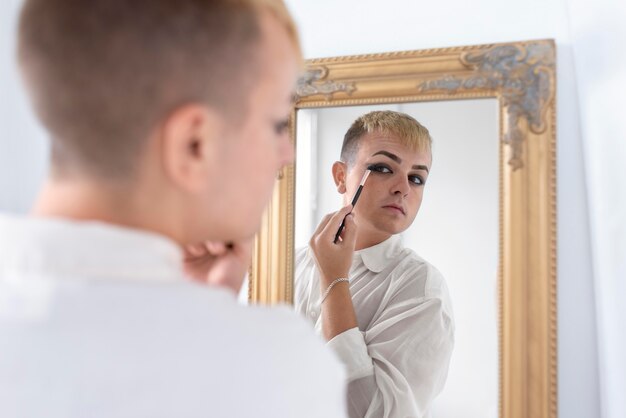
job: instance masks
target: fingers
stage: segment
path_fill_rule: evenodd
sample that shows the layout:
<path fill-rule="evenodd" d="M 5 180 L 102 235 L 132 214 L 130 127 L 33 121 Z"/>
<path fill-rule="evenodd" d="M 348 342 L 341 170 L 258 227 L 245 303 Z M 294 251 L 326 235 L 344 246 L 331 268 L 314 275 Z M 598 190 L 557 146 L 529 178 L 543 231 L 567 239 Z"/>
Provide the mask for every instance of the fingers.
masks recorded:
<path fill-rule="evenodd" d="M 341 241 L 343 245 L 348 245 L 354 248 L 356 240 L 356 232 L 357 230 L 353 214 L 349 213 L 345 219 L 345 226 L 342 234 L 341 235 Z"/>
<path fill-rule="evenodd" d="M 344 219 L 352 211 L 352 205 L 347 205 L 338 211 L 327 215 L 324 217 L 313 234 L 309 243 L 312 247 L 316 247 L 320 243 L 333 243 L 335 240 L 335 236 Z M 336 243 L 341 243 L 341 235 L 338 242 Z"/>
<path fill-rule="evenodd" d="M 253 249 L 254 248 L 255 236 L 250 238 L 242 241 L 236 242 L 231 242 L 226 244 L 226 250 L 231 252 L 239 257 L 243 259 L 249 260 L 251 258 Z"/>
<path fill-rule="evenodd" d="M 243 258 L 250 258 L 254 244 L 254 237 L 238 242 L 207 241 L 197 244 L 188 245 L 183 248 L 184 252 L 184 257 L 186 261 L 197 259 L 201 259 L 226 256 L 230 254 Z"/>
<path fill-rule="evenodd" d="M 317 227 L 315 231 L 311 237 L 309 244 L 311 247 L 315 247 L 317 244 L 318 237 L 320 236 L 323 230 L 324 230 L 331 219 L 333 214 L 332 213 L 324 216 Z"/>
<path fill-rule="evenodd" d="M 333 214 L 330 219 L 325 226 L 320 235 L 326 236 L 330 235 L 332 240 L 334 240 L 334 237 L 341 225 L 345 218 L 352 210 L 352 205 L 348 205 Z"/>
<path fill-rule="evenodd" d="M 325 215 L 320 222 L 317 227 L 313 234 L 313 237 L 318 236 L 324 229 L 334 214 L 332 213 Z"/>
<path fill-rule="evenodd" d="M 219 242 L 215 242 L 207 241 L 202 243 L 188 245 L 184 247 L 184 256 L 185 260 L 202 259 L 213 257 L 221 256 L 225 254 L 229 250 L 226 243 Z"/>
<path fill-rule="evenodd" d="M 335 231 L 336 232 L 345 216 L 352 211 L 352 205 L 347 205 L 338 211 L 333 213 L 327 214 L 320 222 L 313 235 L 316 236 L 322 234 L 325 229 L 334 225 Z M 339 219 L 339 221 L 336 220 Z"/>
<path fill-rule="evenodd" d="M 229 250 L 229 249 L 226 243 L 223 242 L 207 241 L 204 244 L 208 252 L 216 256 L 218 256 L 222 255 Z"/>
<path fill-rule="evenodd" d="M 311 239 L 310 244 L 315 261 L 321 275 L 322 281 L 327 279 L 332 280 L 339 277 L 346 277 L 350 269 L 356 240 L 356 226 L 353 213 L 351 215 L 352 205 L 348 205 L 340 210 L 325 217 L 320 224 Z M 343 220 L 344 226 L 343 233 L 339 236 L 339 240 L 335 241 L 335 236 Z"/>
<path fill-rule="evenodd" d="M 240 261 L 233 257 L 225 257 L 219 260 L 208 273 L 207 278 L 207 284 L 231 289 L 236 295 L 240 290 L 246 275 L 248 264 Z"/>
<path fill-rule="evenodd" d="M 183 248 L 184 252 L 184 255 L 185 259 L 198 258 L 203 256 L 207 253 L 207 249 L 203 243 L 199 243 L 201 244 L 194 244 L 188 245 Z"/>
<path fill-rule="evenodd" d="M 238 242 L 226 242 L 206 241 L 199 244 L 184 246 L 184 270 L 187 276 L 204 283 L 213 284 L 230 287 L 234 290 L 238 289 L 241 285 L 244 276 L 250 264 L 250 260 L 255 237 Z"/>

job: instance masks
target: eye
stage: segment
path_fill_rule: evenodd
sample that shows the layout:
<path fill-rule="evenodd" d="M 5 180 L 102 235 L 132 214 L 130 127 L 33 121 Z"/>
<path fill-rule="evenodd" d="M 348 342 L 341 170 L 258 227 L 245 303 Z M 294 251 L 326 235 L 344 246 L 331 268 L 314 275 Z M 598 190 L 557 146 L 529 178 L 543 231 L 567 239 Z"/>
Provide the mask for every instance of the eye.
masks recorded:
<path fill-rule="evenodd" d="M 368 169 L 372 170 L 373 172 L 384 173 L 393 173 L 393 171 L 387 166 L 383 164 L 373 164 L 368 166 Z"/>
<path fill-rule="evenodd" d="M 275 133 L 278 135 L 281 135 L 287 132 L 289 125 L 289 119 L 285 119 L 275 123 L 274 126 Z"/>
<path fill-rule="evenodd" d="M 416 185 L 424 185 L 425 183 L 424 179 L 420 176 L 416 175 L 409 175 L 409 181 L 415 184 Z"/>

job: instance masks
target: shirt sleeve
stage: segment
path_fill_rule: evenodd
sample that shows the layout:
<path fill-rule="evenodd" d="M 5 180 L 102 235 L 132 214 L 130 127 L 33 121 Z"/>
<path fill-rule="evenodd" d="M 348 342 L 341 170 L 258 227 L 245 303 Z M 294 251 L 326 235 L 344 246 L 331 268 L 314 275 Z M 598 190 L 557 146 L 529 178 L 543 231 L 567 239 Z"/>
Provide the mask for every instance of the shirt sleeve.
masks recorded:
<path fill-rule="evenodd" d="M 346 368 L 348 381 L 348 407 L 350 417 L 427 417 L 433 399 L 442 389 L 446 379 L 454 341 L 454 327 L 451 315 L 447 310 L 442 299 L 437 297 L 411 298 L 405 297 L 390 303 L 364 333 L 357 328 L 345 331 L 328 342 Z"/>
<path fill-rule="evenodd" d="M 356 327 L 339 334 L 332 339 L 327 344 L 337 355 L 340 360 L 345 366 L 349 381 L 372 375 L 374 373 L 372 360 L 368 352 L 364 334 Z"/>

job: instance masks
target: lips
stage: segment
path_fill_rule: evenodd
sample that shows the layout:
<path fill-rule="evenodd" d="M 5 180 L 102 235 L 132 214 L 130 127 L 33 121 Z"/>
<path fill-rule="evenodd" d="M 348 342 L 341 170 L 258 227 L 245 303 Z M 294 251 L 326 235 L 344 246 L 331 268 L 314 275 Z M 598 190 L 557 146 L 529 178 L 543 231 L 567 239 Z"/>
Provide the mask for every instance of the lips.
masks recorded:
<path fill-rule="evenodd" d="M 404 209 L 401 205 L 393 204 L 390 204 L 383 206 L 383 208 L 387 208 L 399 211 L 400 212 L 404 215 L 406 215 L 406 213 Z"/>

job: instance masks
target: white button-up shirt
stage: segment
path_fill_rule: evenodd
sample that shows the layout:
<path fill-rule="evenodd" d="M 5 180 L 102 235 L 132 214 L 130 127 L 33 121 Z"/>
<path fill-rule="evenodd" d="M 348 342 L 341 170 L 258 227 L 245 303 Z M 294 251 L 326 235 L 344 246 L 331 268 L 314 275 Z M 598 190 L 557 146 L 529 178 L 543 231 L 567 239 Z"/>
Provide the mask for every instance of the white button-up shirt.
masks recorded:
<path fill-rule="evenodd" d="M 444 386 L 454 342 L 454 320 L 449 294 L 442 275 L 435 268 L 409 249 L 403 247 L 400 236 L 393 236 L 380 244 L 355 252 L 349 278 L 349 285 L 359 327 L 348 330 L 334 337 L 328 344 L 337 353 L 347 369 L 348 377 L 348 405 L 350 417 L 395 418 L 428 417 L 432 401 Z M 297 311 L 312 321 L 317 332 L 321 333 L 319 272 L 309 247 L 296 252 L 295 306 Z"/>
<path fill-rule="evenodd" d="M 231 292 L 197 284 L 182 277 L 182 252 L 175 243 L 159 235 L 93 222 L 76 222 L 0 216 L 0 416 L 13 418 L 180 417 L 345 417 L 345 373 L 339 361 L 307 324 L 287 307 L 275 308 L 247 307 L 239 305 Z"/>

